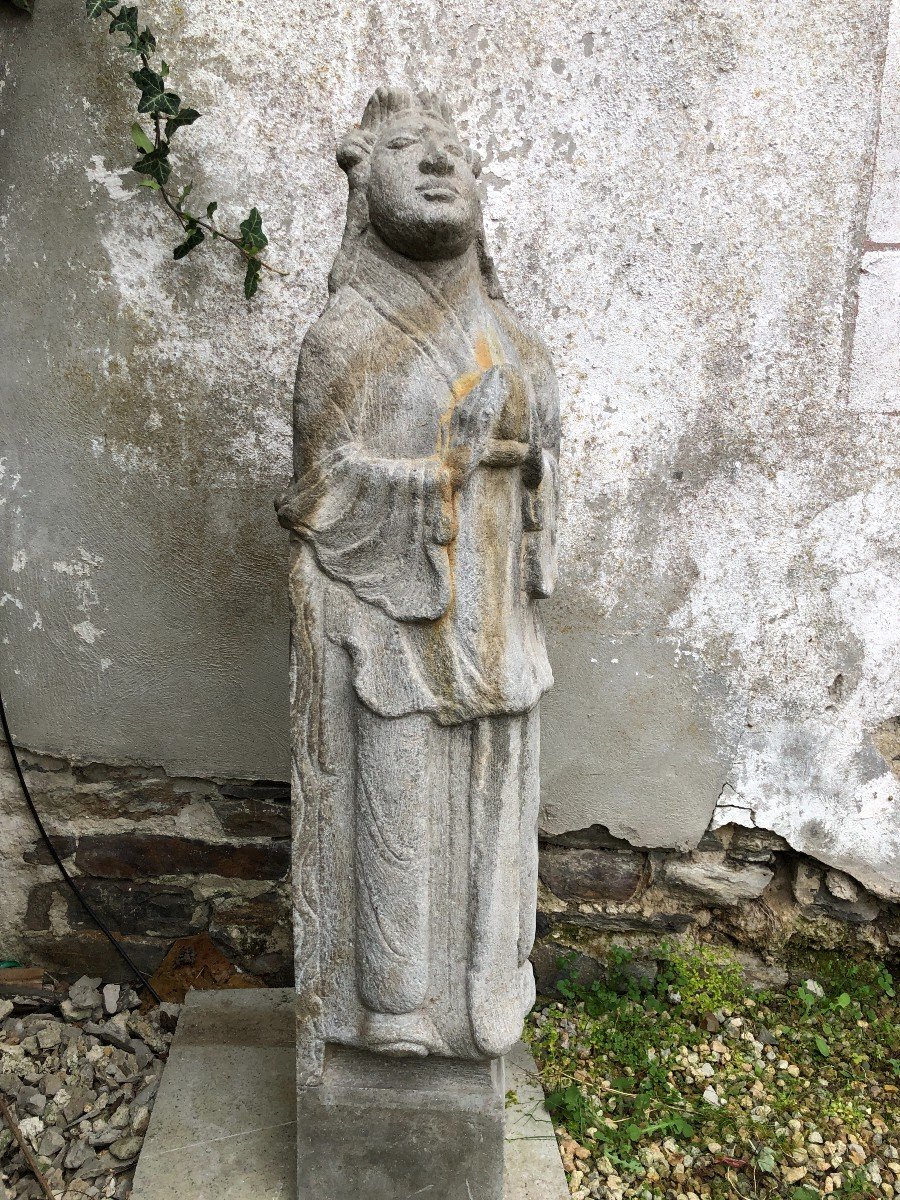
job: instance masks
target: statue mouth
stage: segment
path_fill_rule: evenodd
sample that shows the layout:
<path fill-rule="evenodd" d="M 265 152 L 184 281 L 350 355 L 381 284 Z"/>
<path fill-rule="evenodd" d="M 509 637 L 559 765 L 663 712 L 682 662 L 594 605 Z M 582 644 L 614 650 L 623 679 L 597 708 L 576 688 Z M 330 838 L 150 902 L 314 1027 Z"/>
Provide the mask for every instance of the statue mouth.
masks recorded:
<path fill-rule="evenodd" d="M 416 190 L 427 200 L 432 201 L 452 201 L 457 199 L 459 194 L 455 188 L 446 184 L 426 183 L 418 186 Z"/>

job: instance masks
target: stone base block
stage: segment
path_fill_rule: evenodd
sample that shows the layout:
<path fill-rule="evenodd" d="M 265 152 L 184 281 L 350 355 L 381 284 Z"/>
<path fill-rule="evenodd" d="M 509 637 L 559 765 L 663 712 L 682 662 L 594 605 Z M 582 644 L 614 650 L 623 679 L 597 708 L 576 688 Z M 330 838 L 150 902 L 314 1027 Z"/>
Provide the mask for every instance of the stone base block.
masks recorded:
<path fill-rule="evenodd" d="M 301 1167 L 299 1198 L 355 1200 L 383 1195 L 395 1200 L 448 1200 L 443 1180 L 455 1164 L 447 1162 L 450 1130 L 482 1130 L 485 1150 L 495 1145 L 497 1102 L 504 1085 L 495 1077 L 488 1082 L 476 1063 L 473 1078 L 453 1074 L 454 1062 L 442 1064 L 449 1074 L 441 1083 L 444 1102 L 440 1110 L 426 1107 L 434 1098 L 434 1077 L 426 1078 L 433 1062 L 374 1064 L 364 1089 L 358 1055 L 332 1051 L 324 1091 L 314 1102 L 308 1095 L 301 1100 L 302 1120 L 299 1138 L 296 1117 L 294 993 L 289 988 L 190 993 L 174 1040 L 135 1177 L 132 1200 L 298 1200 L 296 1173 L 299 1145 L 311 1148 L 313 1121 L 334 1155 L 331 1167 L 325 1167 L 321 1147 Z M 552 1127 L 532 1062 L 524 1047 L 518 1047 L 506 1062 L 506 1088 L 517 1096 L 505 1111 L 505 1200 L 566 1200 L 568 1193 Z M 424 1165 L 434 1164 L 420 1187 L 377 1192 L 377 1178 L 365 1173 L 351 1188 L 348 1174 L 363 1143 L 360 1121 L 334 1101 L 361 1104 L 364 1090 L 370 1093 L 367 1120 L 380 1110 L 384 1132 L 383 1153 L 391 1152 L 395 1162 L 421 1154 Z M 396 1086 L 395 1068 L 424 1066 L 428 1070 L 410 1083 L 421 1108 L 404 1141 L 390 1114 L 410 1116 L 410 1105 L 395 1110 L 387 1103 Z M 471 1181 L 471 1200 L 496 1195 L 483 1187 L 496 1187 L 496 1173 Z M 329 1192 L 313 1171 L 334 1170 L 341 1185 Z M 366 1143 L 370 1155 L 376 1143 L 370 1135 Z M 446 1147 L 435 1158 L 435 1146 Z M 326 1123 L 329 1109 L 335 1123 Z"/>
<path fill-rule="evenodd" d="M 301 1091 L 298 1098 L 298 1200 L 388 1200 L 417 1195 L 443 1200 L 504 1200 L 504 1091 L 502 1061 L 485 1063 L 439 1058 L 395 1059 L 337 1046 L 328 1046 L 322 1084 Z"/>

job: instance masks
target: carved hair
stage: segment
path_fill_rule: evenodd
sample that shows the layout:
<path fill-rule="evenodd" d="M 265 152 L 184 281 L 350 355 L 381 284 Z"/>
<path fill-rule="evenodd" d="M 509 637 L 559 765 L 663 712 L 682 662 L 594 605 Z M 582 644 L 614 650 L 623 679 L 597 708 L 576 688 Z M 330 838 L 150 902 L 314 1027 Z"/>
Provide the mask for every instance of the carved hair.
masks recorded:
<path fill-rule="evenodd" d="M 329 276 L 329 291 L 334 294 L 353 277 L 362 236 L 369 227 L 367 190 L 369 160 L 382 127 L 406 112 L 428 116 L 444 124 L 460 143 L 449 106 L 441 96 L 427 91 L 416 93 L 409 89 L 397 87 L 380 87 L 373 94 L 367 104 L 360 124 L 349 131 L 337 147 L 337 161 L 348 177 L 349 189 L 346 222 L 341 244 Z M 481 219 L 475 242 L 481 271 L 489 296 L 503 300 L 503 295 L 495 265 L 487 251 L 483 223 Z M 464 146 L 472 170 L 477 176 L 480 166 L 476 155 Z"/>

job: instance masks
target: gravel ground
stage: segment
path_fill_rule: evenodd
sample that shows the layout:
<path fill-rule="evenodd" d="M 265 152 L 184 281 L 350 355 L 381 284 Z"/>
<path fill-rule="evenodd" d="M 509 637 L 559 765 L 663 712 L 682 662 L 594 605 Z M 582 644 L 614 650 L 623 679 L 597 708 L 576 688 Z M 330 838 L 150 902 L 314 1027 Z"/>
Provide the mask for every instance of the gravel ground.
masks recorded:
<path fill-rule="evenodd" d="M 735 965 L 703 953 L 675 955 L 648 970 L 620 959 L 601 984 L 563 986 L 564 1002 L 543 1002 L 532 1012 L 527 1031 L 554 1119 L 564 1167 L 574 1200 L 819 1200 L 890 1200 L 900 1198 L 900 1034 L 892 978 L 882 965 L 835 958 L 817 978 L 801 976 L 780 993 L 751 991 Z M 0 1092 L 57 1200 L 126 1200 L 181 1006 L 167 1003 L 143 1012 L 135 990 L 84 977 L 60 1000 L 0 999 Z M 0 1200 L 44 1200 L 44 1195 L 10 1129 L 0 1118 Z"/>
<path fill-rule="evenodd" d="M 716 965 L 709 959 L 688 968 L 667 969 L 657 980 L 620 979 L 573 990 L 566 1002 L 546 1003 L 530 1016 L 529 1034 L 555 1124 L 572 1197 L 582 1200 L 733 1200 L 749 1198 L 890 1200 L 900 1196 L 900 1033 L 892 978 L 883 966 L 837 961 L 835 978 L 801 978 L 782 991 L 753 993 L 734 973 L 716 976 Z"/>
<path fill-rule="evenodd" d="M 27 996 L 0 1001 L 0 1092 L 57 1200 L 83 1200 L 87 1197 L 125 1199 L 130 1195 L 133 1174 L 181 1006 L 167 1003 L 142 1013 L 139 997 L 132 988 L 85 977 L 78 980 L 55 1010 L 45 1011 L 46 1003 Z M 0 1118 L 0 1196 L 5 1200 L 42 1200 L 45 1196 L 7 1124 Z"/>

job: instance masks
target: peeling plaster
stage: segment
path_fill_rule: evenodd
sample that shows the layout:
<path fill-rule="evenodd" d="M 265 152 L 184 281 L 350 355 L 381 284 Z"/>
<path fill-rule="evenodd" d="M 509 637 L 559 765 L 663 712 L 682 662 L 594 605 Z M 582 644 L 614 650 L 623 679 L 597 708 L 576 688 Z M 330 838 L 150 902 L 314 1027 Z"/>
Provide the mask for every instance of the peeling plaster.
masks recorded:
<path fill-rule="evenodd" d="M 343 227 L 344 189 L 332 149 L 374 86 L 387 80 L 444 87 L 484 165 L 488 237 L 512 304 L 543 332 L 559 369 L 563 414 L 562 590 L 548 612 L 558 682 L 545 714 L 544 822 L 551 831 L 602 824 L 641 845 L 694 845 L 709 823 L 756 823 L 887 895 L 899 887 L 897 780 L 872 739 L 900 707 L 896 382 L 900 271 L 892 251 L 870 250 L 856 278 L 872 178 L 888 0 L 850 9 L 838 0 L 729 0 L 716 8 L 641 0 L 600 13 L 588 2 L 441 6 L 429 0 L 308 11 L 251 0 L 237 12 L 160 0 L 154 19 L 172 49 L 173 84 L 205 114 L 181 139 L 184 174 L 232 227 L 258 202 L 277 261 L 291 272 L 246 306 L 235 261 L 207 246 L 174 267 L 172 223 L 124 167 L 131 94 L 117 91 L 122 61 L 85 23 L 69 28 L 39 6 L 28 34 L 16 27 L 6 99 L 6 182 L 0 181 L 0 220 L 19 305 L 0 343 L 16 351 L 0 368 L 13 383 L 15 428 L 29 433 L 1 451 L 0 500 L 9 539 L 29 560 L 5 581 L 3 675 L 21 669 L 13 699 L 24 732 L 47 751 L 162 764 L 185 773 L 281 777 L 286 769 L 284 545 L 270 501 L 290 469 L 290 393 L 299 340 L 325 299 L 325 276 Z M 888 240 L 896 196 L 900 59 L 894 20 L 869 236 Z M 84 94 L 85 63 L 98 64 L 103 102 Z M 67 697 L 84 697 L 79 729 L 72 729 Z M 85 116 L 75 131 L 56 117 L 75 108 Z M 32 149 L 35 121 L 47 132 L 38 162 Z"/>
<path fill-rule="evenodd" d="M 92 645 L 102 636 L 105 631 L 96 627 L 88 620 L 84 620 L 77 625 L 73 626 L 73 632 L 83 641 L 88 645 Z"/>

